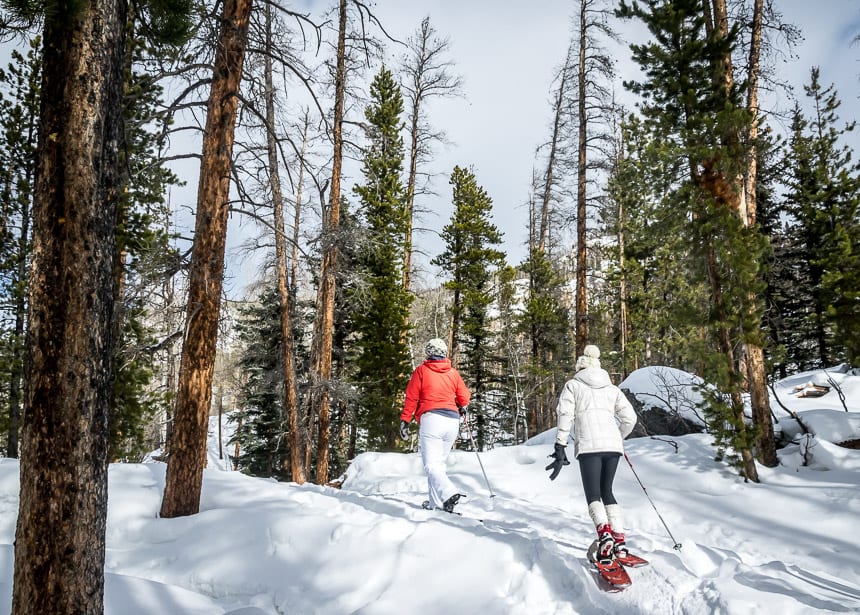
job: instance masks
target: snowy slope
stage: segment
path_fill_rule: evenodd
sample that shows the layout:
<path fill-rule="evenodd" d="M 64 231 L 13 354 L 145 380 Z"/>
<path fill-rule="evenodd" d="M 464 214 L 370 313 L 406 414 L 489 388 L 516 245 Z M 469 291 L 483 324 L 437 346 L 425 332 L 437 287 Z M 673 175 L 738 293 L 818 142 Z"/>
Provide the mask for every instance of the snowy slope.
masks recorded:
<path fill-rule="evenodd" d="M 480 454 L 491 485 L 486 484 L 475 452 L 453 452 L 448 474 L 470 496 L 458 507 L 463 517 L 420 509 L 426 483 L 418 454 L 364 453 L 351 464 L 342 489 L 279 483 L 223 470 L 229 463 L 206 469 L 200 515 L 176 519 L 157 518 L 166 467 L 161 463 L 112 465 L 110 473 L 106 571 L 106 614 L 111 615 L 191 614 L 448 615 L 470 614 L 561 615 L 580 613 L 779 614 L 845 613 L 860 612 L 860 557 L 857 553 L 857 521 L 860 508 L 860 451 L 837 447 L 821 435 L 783 449 L 779 468 L 760 468 L 762 484 L 747 484 L 715 460 L 707 435 L 675 437 L 678 449 L 661 440 L 637 439 L 626 442 L 629 457 L 668 528 L 664 526 L 626 462 L 619 469 L 615 493 L 625 510 L 630 548 L 652 561 L 650 566 L 632 570 L 633 586 L 614 595 L 601 590 L 583 556 L 593 536 L 575 463 L 551 483 L 544 469 L 554 436 L 552 429 L 522 446 L 498 449 Z M 16 460 L 0 460 L 0 615 L 10 612 L 12 561 L 18 482 Z M 830 399 L 818 398 L 811 424 L 828 423 L 828 434 L 838 440 L 855 429 L 857 413 L 841 411 Z M 844 377 L 850 407 L 858 410 L 859 376 Z"/>

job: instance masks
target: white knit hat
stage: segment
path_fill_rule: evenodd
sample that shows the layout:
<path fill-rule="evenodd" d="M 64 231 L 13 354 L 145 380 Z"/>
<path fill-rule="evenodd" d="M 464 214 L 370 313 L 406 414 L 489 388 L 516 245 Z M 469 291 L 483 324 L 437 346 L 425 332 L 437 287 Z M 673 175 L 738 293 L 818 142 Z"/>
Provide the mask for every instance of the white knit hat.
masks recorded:
<path fill-rule="evenodd" d="M 448 349 L 445 341 L 439 338 L 435 338 L 428 341 L 425 346 L 425 355 L 428 357 L 435 356 L 443 358 L 447 356 Z"/>
<path fill-rule="evenodd" d="M 575 369 L 577 371 L 586 368 L 600 368 L 601 366 L 599 359 L 600 355 L 600 351 L 598 347 L 594 345 L 587 345 L 583 351 L 583 355 L 578 357 L 576 362 Z"/>

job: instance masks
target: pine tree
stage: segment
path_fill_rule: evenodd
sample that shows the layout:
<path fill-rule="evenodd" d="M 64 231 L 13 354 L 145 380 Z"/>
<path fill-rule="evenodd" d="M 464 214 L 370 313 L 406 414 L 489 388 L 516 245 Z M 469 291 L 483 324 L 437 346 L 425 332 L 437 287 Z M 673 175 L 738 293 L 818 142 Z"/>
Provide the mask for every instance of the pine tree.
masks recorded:
<path fill-rule="evenodd" d="M 144 428 L 167 404 L 166 393 L 157 391 L 152 385 L 154 374 L 154 358 L 150 349 L 156 346 L 150 316 L 153 309 L 151 299 L 153 289 L 161 285 L 177 251 L 170 246 L 170 238 L 164 229 L 171 215 L 166 200 L 170 187 L 181 183 L 160 157 L 164 143 L 157 127 L 162 120 L 163 89 L 145 69 L 146 62 L 154 52 L 151 41 L 147 40 L 148 26 L 130 16 L 129 20 L 123 101 L 123 135 L 120 159 L 122 188 L 117 219 L 117 255 L 114 274 L 117 299 L 117 337 L 113 402 L 109 422 L 109 452 L 111 459 L 138 459 L 145 452 Z"/>
<path fill-rule="evenodd" d="M 230 444 L 239 443 L 240 456 L 234 461 L 240 471 L 255 476 L 276 478 L 286 480 L 291 478 L 287 470 L 290 466 L 284 462 L 288 457 L 288 440 L 283 437 L 282 400 L 281 390 L 283 386 L 279 361 L 282 338 L 279 317 L 280 306 L 276 287 L 267 287 L 260 294 L 258 299 L 240 308 L 236 330 L 238 341 L 241 346 L 239 365 L 244 375 L 238 400 L 241 411 L 231 421 L 241 420 L 241 430 L 237 430 Z"/>
<path fill-rule="evenodd" d="M 539 248 L 533 248 L 520 268 L 527 277 L 528 285 L 524 308 L 521 313 L 519 321 L 519 331 L 527 340 L 529 352 L 524 371 L 527 378 L 523 393 L 528 410 L 527 420 L 530 432 L 538 433 L 552 427 L 556 421 L 555 412 L 558 388 L 570 376 L 571 331 L 569 310 L 564 301 L 566 282 L 555 263 Z"/>
<path fill-rule="evenodd" d="M 26 320 L 27 272 L 31 249 L 30 234 L 34 176 L 35 172 L 36 125 L 39 111 L 39 83 L 41 76 L 41 54 L 38 50 L 41 40 L 37 37 L 32 40 L 26 58 L 17 49 L 11 52 L 12 61 L 6 71 L 0 71 L 0 80 L 4 85 L 4 92 L 0 93 L 0 139 L 0 294 L 4 308 L 0 312 L 0 364 L 0 405 L 5 411 L 0 414 L 3 424 L 3 432 L 7 434 L 6 453 L 7 457 L 17 457 L 21 413 L 24 342 Z"/>
<path fill-rule="evenodd" d="M 792 235 L 803 251 L 799 256 L 803 267 L 808 273 L 808 306 L 797 306 L 809 309 L 802 331 L 808 332 L 799 342 L 818 367 L 830 365 L 839 357 L 853 362 L 860 354 L 860 316 L 856 307 L 860 290 L 860 239 L 860 165 L 854 162 L 849 147 L 839 145 L 840 139 L 855 127 L 854 121 L 841 129 L 836 128 L 838 108 L 841 104 L 832 86 L 825 88 L 819 83 L 819 70 L 815 67 L 811 72 L 810 84 L 804 88 L 814 110 L 812 118 L 807 120 L 797 108 L 794 114 L 789 154 L 790 170 L 788 209 L 793 216 Z"/>
<path fill-rule="evenodd" d="M 614 209 L 606 214 L 607 229 L 617 236 L 624 235 L 617 248 L 624 254 L 614 254 L 615 262 L 608 277 L 613 286 L 624 287 L 624 296 L 617 299 L 625 303 L 625 331 L 617 331 L 624 343 L 617 344 L 623 349 L 619 370 L 625 374 L 646 365 L 670 365 L 696 372 L 700 370 L 695 355 L 696 340 L 701 338 L 702 328 L 696 317 L 706 309 L 707 292 L 702 283 L 695 280 L 690 262 L 689 248 L 683 237 L 683 225 L 687 223 L 667 200 L 680 158 L 676 148 L 653 140 L 636 117 L 631 117 L 620 126 L 622 148 L 610 174 L 608 186 L 608 198 Z"/>
<path fill-rule="evenodd" d="M 499 270 L 496 277 L 497 289 L 496 293 L 498 313 L 498 354 L 500 359 L 499 370 L 499 379 L 503 384 L 497 396 L 498 403 L 507 410 L 506 416 L 497 414 L 501 427 L 499 437 L 501 443 L 511 445 L 519 444 L 529 438 L 529 428 L 523 391 L 524 379 L 522 360 L 523 355 L 522 348 L 524 337 L 520 334 L 518 309 L 519 305 L 518 281 L 520 274 L 515 267 L 508 265 Z"/>
<path fill-rule="evenodd" d="M 706 320 L 710 339 L 700 345 L 705 378 L 716 386 L 717 394 L 710 396 L 707 411 L 719 456 L 730 449 L 737 451 L 737 466 L 747 480 L 759 480 L 753 455 L 754 431 L 746 425 L 744 416 L 743 375 L 738 350 L 744 344 L 762 346 L 761 327 L 762 305 L 757 301 L 764 289 L 762 265 L 767 243 L 755 226 L 747 226 L 740 213 L 747 151 L 741 136 L 749 134 L 750 116 L 742 103 L 742 91 L 733 80 L 730 57 L 737 41 L 737 23 L 729 27 L 721 12 L 726 4 L 717 0 L 674 0 L 664 3 L 650 1 L 643 5 L 622 1 L 617 12 L 621 17 L 641 19 L 652 34 L 649 44 L 631 45 L 634 60 L 644 69 L 644 80 L 625 85 L 643 97 L 642 112 L 647 126 L 659 142 L 678 143 L 685 163 L 684 175 L 676 175 L 673 191 L 675 206 L 689 218 L 687 237 L 700 280 L 707 280 L 710 297 Z"/>
<path fill-rule="evenodd" d="M 495 299 L 494 275 L 504 264 L 504 254 L 495 247 L 502 243 L 502 235 L 490 219 L 492 201 L 483 188 L 478 185 L 473 171 L 454 166 L 449 182 L 453 187 L 454 212 L 450 223 L 443 228 L 441 235 L 446 247 L 444 251 L 432 260 L 432 264 L 440 266 L 450 278 L 442 285 L 453 293 L 452 315 L 453 319 L 451 354 L 464 379 L 469 383 L 472 393 L 471 409 L 479 448 L 483 448 L 487 439 L 488 423 L 495 420 L 499 409 L 494 402 L 499 360 L 497 341 L 489 308 Z"/>
<path fill-rule="evenodd" d="M 355 325 L 359 335 L 358 378 L 362 391 L 362 409 L 369 448 L 393 449 L 396 445 L 400 402 L 408 380 L 410 363 L 405 330 L 412 295 L 402 285 L 407 217 L 404 189 L 401 178 L 404 156 L 403 142 L 401 136 L 403 101 L 400 90 L 391 73 L 383 67 L 370 85 L 371 102 L 365 111 L 369 144 L 364 154 L 363 165 L 364 184 L 353 189 L 360 198 L 360 214 L 369 232 L 360 257 L 362 272 L 362 286 L 353 298 L 362 307 L 355 316 Z"/>
<path fill-rule="evenodd" d="M 786 378 L 791 371 L 805 371 L 808 365 L 803 341 L 807 336 L 803 322 L 805 309 L 811 304 L 808 270 L 802 262 L 802 249 L 792 228 L 786 201 L 778 190 L 791 174 L 782 139 L 768 129 L 764 131 L 758 143 L 757 220 L 763 234 L 768 237 L 770 246 L 765 256 L 766 286 L 764 295 L 766 311 L 762 327 L 768 338 L 769 362 L 778 378 Z"/>

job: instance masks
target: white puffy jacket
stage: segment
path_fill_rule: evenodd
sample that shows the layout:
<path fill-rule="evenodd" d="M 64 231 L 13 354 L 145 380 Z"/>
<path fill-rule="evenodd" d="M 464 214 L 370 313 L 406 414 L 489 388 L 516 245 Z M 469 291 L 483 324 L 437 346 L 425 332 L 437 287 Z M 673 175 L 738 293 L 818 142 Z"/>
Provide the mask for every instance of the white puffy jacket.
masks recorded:
<path fill-rule="evenodd" d="M 574 457 L 584 453 L 601 452 L 614 452 L 623 453 L 623 440 L 632 432 L 637 420 L 634 409 L 622 391 L 611 383 L 609 375 L 604 369 L 591 367 L 579 370 L 574 377 L 566 383 L 560 396 L 557 408 L 558 417 L 557 442 L 565 446 L 572 426 L 574 435 Z"/>

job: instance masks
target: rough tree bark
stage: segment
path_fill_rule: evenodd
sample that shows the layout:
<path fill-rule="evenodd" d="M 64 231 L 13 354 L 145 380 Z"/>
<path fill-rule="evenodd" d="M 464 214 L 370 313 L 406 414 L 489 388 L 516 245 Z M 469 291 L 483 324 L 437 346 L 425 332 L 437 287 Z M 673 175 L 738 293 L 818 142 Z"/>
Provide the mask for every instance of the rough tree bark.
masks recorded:
<path fill-rule="evenodd" d="M 759 121 L 758 87 L 763 15 L 763 0 L 755 0 L 754 6 L 748 75 L 748 101 L 747 108 L 751 115 L 751 121 L 748 140 L 749 148 L 745 181 L 745 205 L 744 221 L 747 226 L 756 225 L 757 207 L 757 151 L 756 142 L 758 137 Z M 763 349 L 760 343 L 746 343 L 746 362 L 753 422 L 757 429 L 757 451 L 759 461 L 766 466 L 775 467 L 778 463 L 767 384 L 767 375 Z M 756 306 L 760 300 L 752 294 L 748 305 Z"/>
<path fill-rule="evenodd" d="M 700 175 L 700 184 L 720 202 L 737 213 L 745 225 L 749 224 L 747 198 L 743 178 L 731 178 L 723 176 L 717 169 L 716 161 L 708 161 L 704 164 L 705 172 Z M 725 0 L 712 0 L 705 3 L 705 14 L 708 21 L 710 31 L 721 37 L 729 36 L 729 19 Z M 716 76 L 718 82 L 728 93 L 734 88 L 733 67 L 730 52 L 726 52 L 718 61 Z M 719 335 L 719 344 L 726 357 L 730 373 L 738 373 L 738 362 L 731 345 L 728 331 L 721 327 Z M 720 290 L 722 283 L 715 267 L 712 248 L 708 265 L 717 311 L 724 314 Z M 745 447 L 739 451 L 743 464 L 744 477 L 758 483 L 759 479 L 752 450 Z M 748 367 L 754 366 L 756 371 L 754 375 L 756 379 L 764 376 L 764 364 L 760 347 L 755 346 L 752 356 L 748 355 Z M 739 392 L 733 392 L 732 397 L 732 404 L 737 413 L 738 429 L 745 431 L 745 418 L 743 412 L 743 403 Z M 730 145 L 737 142 L 739 135 L 729 132 L 721 137 L 722 143 Z M 756 380 L 757 394 L 761 392 L 764 380 L 760 383 Z M 764 388 L 764 403 L 767 404 L 767 394 Z M 757 402 L 761 404 L 762 398 L 757 396 Z M 751 350 L 747 344 L 747 351 Z"/>
<path fill-rule="evenodd" d="M 116 243 L 116 208 L 118 200 L 118 146 L 122 89 L 122 58 L 125 45 L 126 4 L 121 0 L 92 0 L 73 15 L 59 10 L 44 16 L 42 97 L 33 207 L 33 246 L 30 285 L 30 313 L 26 355 L 25 408 L 21 441 L 20 500 L 15 542 L 12 614 L 93 614 L 103 612 L 105 537 L 107 501 L 107 420 L 111 396 L 113 333 L 113 271 Z"/>
<path fill-rule="evenodd" d="M 310 385 L 307 398 L 309 407 L 317 416 L 319 432 L 317 450 L 316 483 L 323 484 L 328 483 L 330 435 L 330 389 L 332 373 L 332 350 L 337 261 L 337 236 L 340 222 L 341 176 L 343 142 L 342 129 L 344 110 L 346 67 L 346 33 L 347 11 L 346 0 L 339 0 L 339 23 L 335 83 L 335 101 L 332 131 L 333 143 L 332 177 L 330 189 L 329 206 L 324 214 L 323 235 L 323 254 L 320 272 L 310 362 Z"/>
<path fill-rule="evenodd" d="M 206 446 L 223 277 L 232 153 L 239 92 L 252 0 L 225 0 L 204 132 L 198 192 L 195 232 L 190 266 L 186 329 L 180 365 L 180 377 L 164 494 L 160 513 L 163 518 L 196 514 L 199 510 L 203 470 L 206 464 Z"/>

